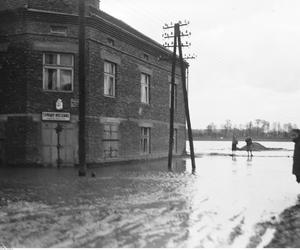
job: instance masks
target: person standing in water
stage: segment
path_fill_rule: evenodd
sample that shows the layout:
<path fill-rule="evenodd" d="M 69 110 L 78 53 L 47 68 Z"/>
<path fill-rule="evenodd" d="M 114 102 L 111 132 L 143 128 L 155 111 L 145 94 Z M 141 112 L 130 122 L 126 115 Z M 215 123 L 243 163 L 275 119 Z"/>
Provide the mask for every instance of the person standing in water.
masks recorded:
<path fill-rule="evenodd" d="M 293 161 L 293 168 L 292 172 L 296 177 L 297 184 L 298 183 L 300 183 L 300 130 L 298 129 L 293 129 L 291 132 L 291 138 L 292 140 L 295 144 L 294 148 Z"/>
<path fill-rule="evenodd" d="M 250 154 L 251 158 L 253 156 L 252 151 L 252 146 L 253 144 L 252 139 L 251 137 L 247 137 L 245 140 L 246 144 L 246 148 L 248 156 L 248 158 Z"/>
<path fill-rule="evenodd" d="M 232 155 L 235 155 L 235 153 L 237 149 L 237 147 L 238 141 L 234 135 L 233 134 L 232 141 Z"/>

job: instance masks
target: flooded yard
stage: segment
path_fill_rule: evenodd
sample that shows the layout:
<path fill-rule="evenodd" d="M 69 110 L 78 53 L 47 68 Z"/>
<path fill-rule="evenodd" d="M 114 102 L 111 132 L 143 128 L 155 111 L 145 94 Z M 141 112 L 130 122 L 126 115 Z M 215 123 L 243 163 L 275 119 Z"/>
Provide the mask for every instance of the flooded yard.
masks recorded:
<path fill-rule="evenodd" d="M 168 171 L 166 160 L 152 161 L 90 169 L 87 178 L 77 178 L 77 169 L 19 169 L 0 169 L 0 243 L 8 247 L 184 247 L 262 247 L 267 245 L 274 236 L 274 226 L 279 220 L 279 214 L 285 209 L 298 203 L 297 196 L 300 192 L 300 188 L 291 173 L 293 143 L 261 143 L 267 146 L 284 148 L 278 151 L 254 152 L 254 158 L 247 158 L 245 152 L 238 152 L 236 157 L 229 157 L 231 142 L 195 142 L 197 172 L 193 173 L 189 159 L 176 159 L 172 171 Z M 90 177 L 93 170 L 95 178 Z"/>

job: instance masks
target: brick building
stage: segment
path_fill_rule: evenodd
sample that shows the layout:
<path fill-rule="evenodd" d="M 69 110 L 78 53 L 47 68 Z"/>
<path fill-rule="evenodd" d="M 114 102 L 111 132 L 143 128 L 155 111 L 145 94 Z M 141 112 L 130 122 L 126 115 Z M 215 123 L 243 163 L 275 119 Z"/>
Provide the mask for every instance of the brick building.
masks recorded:
<path fill-rule="evenodd" d="M 56 165 L 57 157 L 57 135 L 56 130 L 58 123 L 63 127 L 59 134 L 61 159 L 64 166 L 78 164 L 78 117 L 79 111 L 78 60 L 79 56 L 78 41 L 78 0 L 0 0 L 0 159 L 7 164 L 23 164 Z M 86 0 L 86 119 L 86 158 L 88 164 L 139 159 L 150 159 L 168 156 L 168 148 L 171 62 L 158 60 L 159 57 L 167 57 L 171 55 L 170 51 L 123 22 L 100 10 L 97 0 Z M 185 115 L 179 69 L 177 67 L 177 82 L 175 102 L 175 138 L 174 153 L 180 155 L 185 151 Z"/>

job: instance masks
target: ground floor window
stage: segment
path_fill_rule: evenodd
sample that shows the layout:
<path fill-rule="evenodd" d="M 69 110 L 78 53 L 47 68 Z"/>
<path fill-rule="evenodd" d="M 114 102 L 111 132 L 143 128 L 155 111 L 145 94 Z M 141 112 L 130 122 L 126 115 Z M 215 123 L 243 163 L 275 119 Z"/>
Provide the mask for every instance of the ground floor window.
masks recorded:
<path fill-rule="evenodd" d="M 104 154 L 104 158 L 117 158 L 119 154 L 119 140 L 118 125 L 114 124 L 104 124 L 104 131 L 103 142 Z"/>
<path fill-rule="evenodd" d="M 151 152 L 151 144 L 150 142 L 151 128 L 145 127 L 141 127 L 141 140 L 140 145 L 141 149 L 141 153 L 146 154 L 150 154 Z"/>

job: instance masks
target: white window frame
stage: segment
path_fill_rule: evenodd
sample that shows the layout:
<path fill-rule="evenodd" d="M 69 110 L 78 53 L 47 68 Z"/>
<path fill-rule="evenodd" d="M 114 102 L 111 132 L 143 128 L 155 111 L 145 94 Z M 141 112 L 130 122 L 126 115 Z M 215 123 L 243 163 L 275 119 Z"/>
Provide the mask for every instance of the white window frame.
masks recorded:
<path fill-rule="evenodd" d="M 151 128 L 149 127 L 140 127 L 141 138 L 140 139 L 140 148 L 141 154 L 146 155 L 152 154 L 151 153 Z"/>
<path fill-rule="evenodd" d="M 46 52 L 44 53 L 43 54 L 43 89 L 44 91 L 55 92 L 73 92 L 74 88 L 74 55 L 70 53 L 62 53 L 50 52 Z M 61 84 L 60 80 L 61 72 L 62 70 L 66 70 L 71 71 L 71 90 L 65 90 L 61 89 Z M 48 82 L 46 82 L 46 71 L 50 69 L 55 70 L 57 71 L 56 82 L 56 89 L 48 89 Z M 72 59 L 72 61 L 71 65 L 67 66 L 68 65 L 60 65 L 61 57 L 61 55 L 70 55 Z M 50 54 L 58 56 L 57 57 L 57 59 L 56 64 L 46 64 L 46 55 L 52 55 Z"/>
<path fill-rule="evenodd" d="M 150 75 L 145 73 L 141 73 L 141 102 L 144 104 L 150 104 Z M 143 81 L 144 78 L 147 81 Z"/>
<path fill-rule="evenodd" d="M 119 157 L 119 124 L 111 123 L 106 123 L 104 124 L 103 125 L 103 137 L 102 141 L 103 145 L 103 157 L 106 159 L 115 159 Z M 105 148 L 106 143 L 109 147 L 109 150 L 106 150 L 106 146 Z M 109 127 L 108 131 L 107 129 L 106 131 L 106 127 Z M 117 128 L 115 129 L 111 128 L 113 127 Z"/>
<path fill-rule="evenodd" d="M 117 66 L 115 63 L 105 60 L 104 63 L 104 96 L 108 97 L 112 97 L 112 98 L 116 97 L 116 70 Z M 106 63 L 107 64 L 111 66 L 112 66 L 113 72 L 107 72 L 105 71 L 106 67 Z M 110 84 L 109 80 L 107 82 L 107 78 L 108 79 L 112 79 L 112 85 L 111 90 L 112 88 L 112 93 L 110 93 Z"/>

